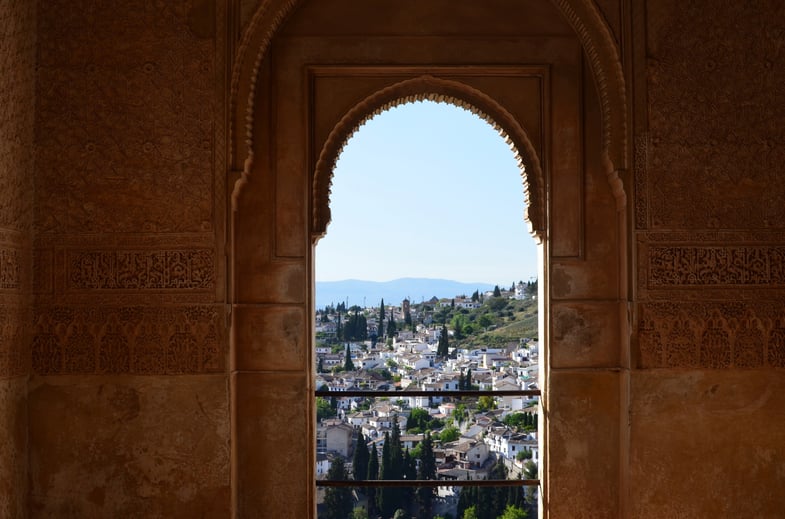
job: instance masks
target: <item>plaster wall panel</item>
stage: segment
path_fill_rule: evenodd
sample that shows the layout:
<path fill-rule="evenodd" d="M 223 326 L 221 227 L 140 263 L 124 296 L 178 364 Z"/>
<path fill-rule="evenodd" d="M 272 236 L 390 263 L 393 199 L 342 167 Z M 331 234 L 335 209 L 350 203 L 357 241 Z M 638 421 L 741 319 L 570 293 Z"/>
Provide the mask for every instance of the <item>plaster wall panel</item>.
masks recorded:
<path fill-rule="evenodd" d="M 35 518 L 54 517 L 139 517 L 164 518 L 229 517 L 229 420 L 228 385 L 223 374 L 181 377 L 157 376 L 66 376 L 33 378 L 30 388 L 30 516 Z"/>
<path fill-rule="evenodd" d="M 16 377 L 8 379 L 0 379 L 0 446 L 0 516 L 4 519 L 21 519 L 27 517 L 27 377 Z"/>
<path fill-rule="evenodd" d="M 567 517 L 579 519 L 620 518 L 618 507 L 618 494 L 620 490 L 619 453 L 620 437 L 619 420 L 620 406 L 619 393 L 620 377 L 617 372 L 599 370 L 586 372 L 578 372 L 566 370 L 553 370 L 550 375 L 548 389 L 548 427 L 547 470 L 559 472 L 551 476 L 547 499 L 550 517 L 556 518 Z"/>
<path fill-rule="evenodd" d="M 235 338 L 235 369 L 242 371 L 269 371 L 274 370 L 293 371 L 306 369 L 305 362 L 308 357 L 307 350 L 306 331 L 309 327 L 305 317 L 311 312 L 305 312 L 301 305 L 293 306 L 253 306 L 237 305 L 233 310 L 235 322 L 233 326 L 241 335 Z"/>
<path fill-rule="evenodd" d="M 239 480 L 237 514 L 241 517 L 272 517 L 284 519 L 296 519 L 308 517 L 315 504 L 311 480 L 313 469 L 309 464 L 310 457 L 306 453 L 313 451 L 315 447 L 310 438 L 311 423 L 314 419 L 308 397 L 308 379 L 304 373 L 256 373 L 240 372 L 232 376 L 235 392 L 235 406 L 238 419 L 235 435 L 238 453 L 237 468 Z"/>
<path fill-rule="evenodd" d="M 620 314 L 618 303 L 612 302 L 559 302 L 551 304 L 550 362 L 553 369 L 567 368 L 612 367 L 619 365 L 620 324 L 619 319 Z"/>
<path fill-rule="evenodd" d="M 736 517 L 778 518 L 785 507 L 785 496 L 781 491 L 785 478 L 782 443 L 782 424 L 785 420 L 785 383 L 780 372 L 775 370 L 754 370 L 722 371 L 716 370 L 670 371 L 637 371 L 632 374 L 630 477 L 632 517 L 643 519 L 661 517 Z"/>

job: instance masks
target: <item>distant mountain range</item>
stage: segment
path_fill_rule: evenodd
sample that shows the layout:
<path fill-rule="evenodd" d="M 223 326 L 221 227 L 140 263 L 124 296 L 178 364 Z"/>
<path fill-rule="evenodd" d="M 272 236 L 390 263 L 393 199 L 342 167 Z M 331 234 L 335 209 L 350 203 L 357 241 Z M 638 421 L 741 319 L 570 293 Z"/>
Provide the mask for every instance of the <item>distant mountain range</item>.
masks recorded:
<path fill-rule="evenodd" d="M 408 298 L 413 304 L 428 300 L 433 297 L 442 298 L 450 298 L 460 295 L 470 296 L 476 290 L 482 291 L 493 290 L 495 285 L 483 282 L 467 283 L 441 279 L 419 278 L 403 278 L 384 282 L 352 280 L 321 282 L 316 282 L 316 308 L 322 308 L 328 305 L 348 302 L 348 306 L 356 305 L 363 306 L 377 306 L 383 297 L 385 304 L 399 305 L 403 299 Z"/>

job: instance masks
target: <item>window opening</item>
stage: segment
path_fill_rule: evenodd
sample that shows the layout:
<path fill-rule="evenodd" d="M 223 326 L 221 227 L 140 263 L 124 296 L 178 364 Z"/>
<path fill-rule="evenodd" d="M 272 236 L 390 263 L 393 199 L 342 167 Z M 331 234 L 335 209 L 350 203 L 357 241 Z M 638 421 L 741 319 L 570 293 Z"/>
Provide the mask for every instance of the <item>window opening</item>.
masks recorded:
<path fill-rule="evenodd" d="M 510 505 L 536 514 L 537 424 L 538 400 L 537 249 L 523 219 L 523 192 L 520 166 L 498 131 L 477 116 L 454 105 L 427 101 L 398 105 L 368 121 L 347 144 L 335 167 L 331 200 L 332 224 L 317 248 L 316 330 L 317 488 L 319 517 L 393 517 L 400 508 L 410 517 L 462 516 L 468 506 L 495 507 Z M 414 277 L 435 280 L 456 279 L 466 284 L 460 288 L 436 288 L 436 283 L 397 281 Z M 490 517 L 494 511 L 482 509 L 478 517 Z"/>

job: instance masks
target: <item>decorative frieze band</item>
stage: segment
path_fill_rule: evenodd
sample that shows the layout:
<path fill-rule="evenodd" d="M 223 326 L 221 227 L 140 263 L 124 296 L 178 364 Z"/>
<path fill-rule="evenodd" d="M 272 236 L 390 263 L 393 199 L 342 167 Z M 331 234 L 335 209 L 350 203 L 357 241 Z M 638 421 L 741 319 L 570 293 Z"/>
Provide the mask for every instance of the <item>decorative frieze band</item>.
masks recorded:
<path fill-rule="evenodd" d="M 0 248 L 0 289 L 12 290 L 16 290 L 20 288 L 20 266 L 19 251 L 15 249 L 5 248 Z"/>
<path fill-rule="evenodd" d="M 639 308 L 638 329 L 638 366 L 645 369 L 658 368 L 722 369 L 739 368 L 785 368 L 785 307 L 780 303 L 769 301 L 745 302 L 663 302 L 642 304 Z"/>
<path fill-rule="evenodd" d="M 213 288 L 215 283 L 215 256 L 212 248 L 194 249 L 140 251 L 69 251 L 67 258 L 67 289 L 74 290 L 196 290 Z"/>
<path fill-rule="evenodd" d="M 9 305 L 0 305 L 0 378 L 13 377 L 29 373 L 29 342 L 25 334 L 25 326 L 29 321 L 29 313 L 23 306 Z"/>
<path fill-rule="evenodd" d="M 225 317 L 220 306 L 210 305 L 162 307 L 109 307 L 103 306 L 86 308 L 60 307 L 39 308 L 35 318 L 35 333 L 32 346 L 32 366 L 34 372 L 41 375 L 122 373 L 139 374 L 191 374 L 220 372 L 225 369 L 226 361 Z"/>
<path fill-rule="evenodd" d="M 769 246 L 734 246 L 722 247 L 700 246 L 657 246 L 649 248 L 648 261 L 648 288 L 727 286 L 785 286 L 785 247 Z"/>

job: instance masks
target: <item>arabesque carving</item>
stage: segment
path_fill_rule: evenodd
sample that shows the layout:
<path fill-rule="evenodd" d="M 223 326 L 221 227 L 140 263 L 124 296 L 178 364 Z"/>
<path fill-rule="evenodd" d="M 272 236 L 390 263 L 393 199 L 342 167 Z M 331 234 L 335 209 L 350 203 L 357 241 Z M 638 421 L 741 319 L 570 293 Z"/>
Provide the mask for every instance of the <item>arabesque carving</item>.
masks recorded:
<path fill-rule="evenodd" d="M 215 283 L 215 264 L 214 251 L 210 249 L 183 249 L 179 250 L 153 251 L 69 251 L 68 260 L 67 287 L 74 290 L 111 290 L 115 289 L 134 290 L 212 289 Z"/>
<path fill-rule="evenodd" d="M 45 2 L 46 16 L 39 16 L 37 69 L 39 89 L 36 99 L 37 135 L 36 228 L 39 233 L 204 232 L 214 229 L 214 120 L 222 118 L 223 110 L 216 105 L 216 70 L 216 35 L 194 21 L 210 15 L 208 1 L 113 3 L 54 0 Z"/>
<path fill-rule="evenodd" d="M 8 289 L 15 290 L 20 288 L 20 275 L 19 252 L 17 249 L 0 249 L 0 289 Z"/>
<path fill-rule="evenodd" d="M 638 328 L 639 368 L 690 368 L 715 369 L 785 367 L 785 309 L 772 301 L 749 302 L 661 302 L 641 304 L 639 308 Z"/>
<path fill-rule="evenodd" d="M 47 307 L 38 309 L 35 318 L 35 335 L 32 346 L 32 367 L 35 373 L 42 375 L 122 373 L 141 374 L 186 374 L 222 372 L 225 367 L 226 346 L 223 342 L 221 330 L 225 328 L 225 317 L 220 306 L 195 305 L 154 307 L 145 306 L 121 307 Z"/>
<path fill-rule="evenodd" d="M 785 246 L 650 246 L 648 256 L 648 288 L 717 286 L 780 287 L 785 286 Z"/>
<path fill-rule="evenodd" d="M 712 2 L 709 16 L 706 3 L 677 0 L 647 2 L 648 38 L 648 82 L 650 149 L 649 204 L 652 229 L 782 229 L 785 225 L 785 187 L 781 172 L 785 157 L 785 134 L 778 130 L 785 115 L 785 69 L 780 62 L 785 39 L 785 3 L 765 1 L 766 9 L 754 2 L 719 0 Z"/>

